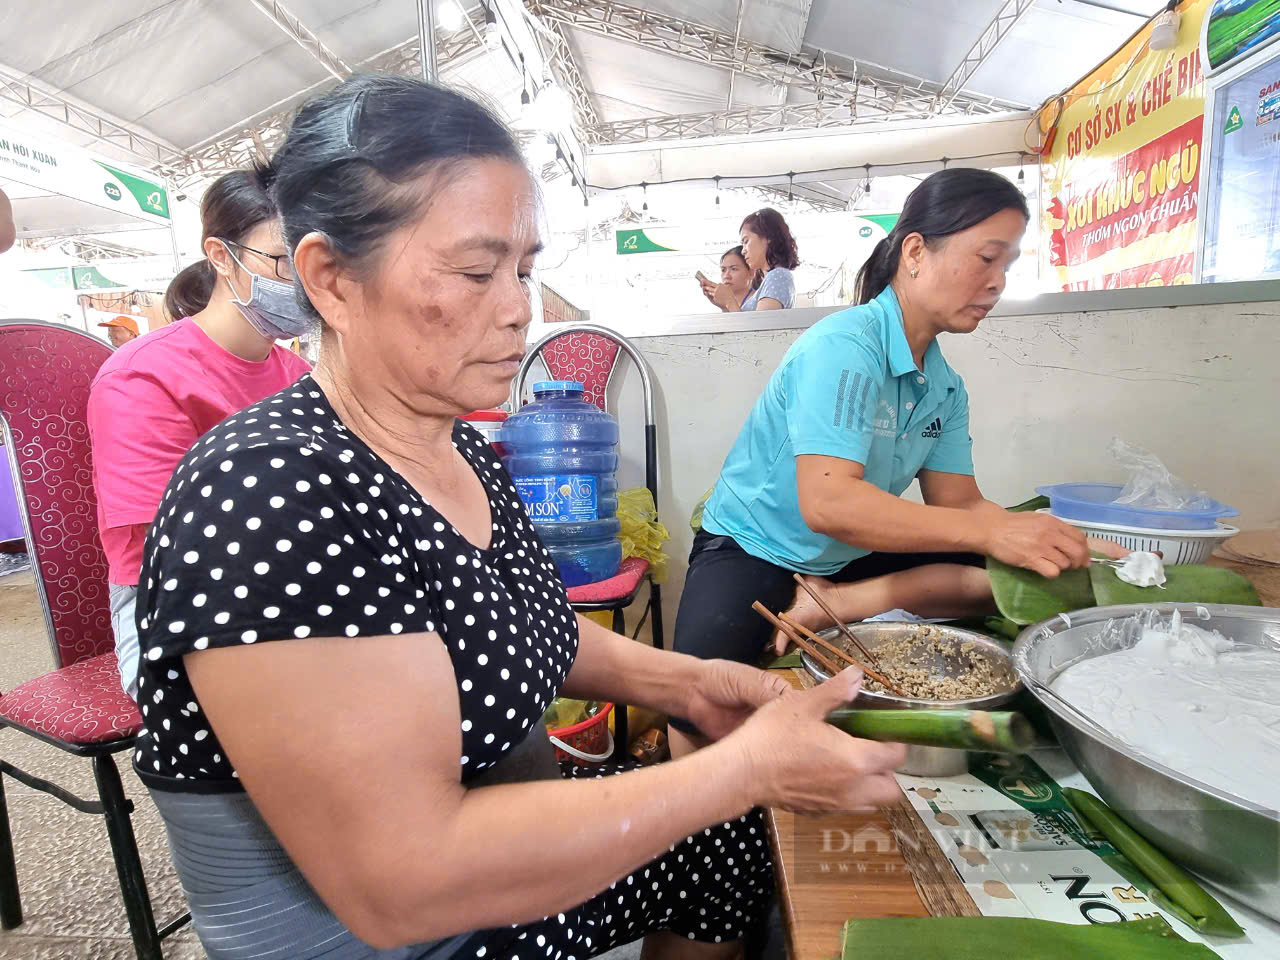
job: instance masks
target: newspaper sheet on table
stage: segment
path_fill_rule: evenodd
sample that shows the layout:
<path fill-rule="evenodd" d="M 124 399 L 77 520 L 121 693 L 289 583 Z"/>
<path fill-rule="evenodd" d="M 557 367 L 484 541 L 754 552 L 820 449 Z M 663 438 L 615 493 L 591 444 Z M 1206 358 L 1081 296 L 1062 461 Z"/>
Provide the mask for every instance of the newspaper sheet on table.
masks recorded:
<path fill-rule="evenodd" d="M 968 775 L 938 779 L 897 775 L 904 793 L 956 870 L 983 916 L 1029 917 L 1067 923 L 1108 923 L 1161 914 L 1184 939 L 1209 945 L 1224 960 L 1274 960 L 1280 956 L 1280 924 L 1241 905 L 1215 889 L 1211 890 L 1247 932 L 1243 941 L 1204 937 L 1153 903 L 1106 860 L 1117 855 L 1109 845 L 1092 840 L 1079 825 L 1061 792 L 1062 785 L 1093 790 L 1061 751 L 1038 751 L 1036 758 L 977 755 Z"/>

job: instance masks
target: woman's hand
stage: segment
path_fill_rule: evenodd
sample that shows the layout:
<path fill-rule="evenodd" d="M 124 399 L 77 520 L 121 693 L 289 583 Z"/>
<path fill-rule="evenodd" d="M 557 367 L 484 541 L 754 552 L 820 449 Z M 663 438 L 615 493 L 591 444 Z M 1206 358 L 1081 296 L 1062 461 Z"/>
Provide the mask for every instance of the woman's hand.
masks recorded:
<path fill-rule="evenodd" d="M 985 553 L 1007 564 L 1028 569 L 1050 578 L 1056 577 L 1065 570 L 1086 567 L 1089 562 L 1089 545 L 1083 532 L 1073 526 L 1046 514 L 1034 513 L 1006 513 L 986 518 Z"/>
<path fill-rule="evenodd" d="M 712 302 L 727 312 L 732 312 L 740 310 L 741 306 L 732 290 L 726 283 L 714 285 L 714 289 L 710 297 Z"/>
<path fill-rule="evenodd" d="M 683 712 L 684 717 L 696 726 L 709 739 L 718 740 L 738 729 L 757 709 L 787 694 L 792 688 L 781 676 L 748 665 L 726 660 L 700 661 L 689 690 L 688 703 Z"/>
<path fill-rule="evenodd" d="M 699 282 L 703 294 L 711 303 L 715 304 L 715 292 L 718 285 L 709 280 L 701 279 Z"/>
<path fill-rule="evenodd" d="M 1123 559 L 1133 551 L 1115 542 L 1094 537 L 1087 537 L 1087 543 L 1089 550 L 1103 555 L 1112 559 Z"/>
<path fill-rule="evenodd" d="M 851 704 L 862 686 L 862 674 L 851 667 L 817 688 L 801 691 L 791 690 L 757 710 L 734 736 L 746 754 L 749 790 L 758 804 L 802 812 L 848 811 L 892 804 L 902 793 L 892 772 L 906 760 L 904 746 L 856 739 L 825 722 L 828 713 Z"/>

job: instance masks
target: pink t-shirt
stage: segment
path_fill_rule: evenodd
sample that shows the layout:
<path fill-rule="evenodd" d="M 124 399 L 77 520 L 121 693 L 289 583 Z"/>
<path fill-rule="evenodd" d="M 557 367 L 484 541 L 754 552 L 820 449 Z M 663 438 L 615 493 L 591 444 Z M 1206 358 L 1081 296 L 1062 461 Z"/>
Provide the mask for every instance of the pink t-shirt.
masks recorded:
<path fill-rule="evenodd" d="M 228 416 L 287 387 L 310 368 L 301 357 L 277 345 L 260 363 L 239 358 L 216 343 L 189 317 L 125 344 L 103 364 L 92 383 L 88 409 L 99 530 L 108 561 L 110 583 L 136 585 L 142 560 L 143 541 L 174 469 L 197 439 Z"/>

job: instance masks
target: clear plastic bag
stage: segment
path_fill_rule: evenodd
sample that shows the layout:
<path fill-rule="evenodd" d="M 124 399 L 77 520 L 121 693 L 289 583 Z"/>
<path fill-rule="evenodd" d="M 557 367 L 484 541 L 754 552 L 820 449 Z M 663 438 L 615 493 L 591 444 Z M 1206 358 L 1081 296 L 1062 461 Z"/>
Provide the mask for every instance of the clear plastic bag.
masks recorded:
<path fill-rule="evenodd" d="M 1180 478 L 1172 474 L 1159 458 L 1145 449 L 1117 438 L 1112 439 L 1109 451 L 1118 463 L 1129 472 L 1129 480 L 1114 503 L 1138 507 L 1168 510 L 1204 510 L 1213 507 L 1213 500 L 1206 493 L 1187 484 Z"/>

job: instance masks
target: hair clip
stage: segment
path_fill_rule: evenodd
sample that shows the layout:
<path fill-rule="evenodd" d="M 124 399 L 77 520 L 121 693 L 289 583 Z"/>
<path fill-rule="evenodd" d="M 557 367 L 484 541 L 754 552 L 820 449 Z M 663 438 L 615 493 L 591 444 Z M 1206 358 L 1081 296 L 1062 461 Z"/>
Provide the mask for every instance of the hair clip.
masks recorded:
<path fill-rule="evenodd" d="M 367 89 L 358 92 L 348 112 L 346 128 L 347 142 L 351 150 L 359 152 L 357 142 L 359 130 L 359 125 L 368 93 Z"/>

